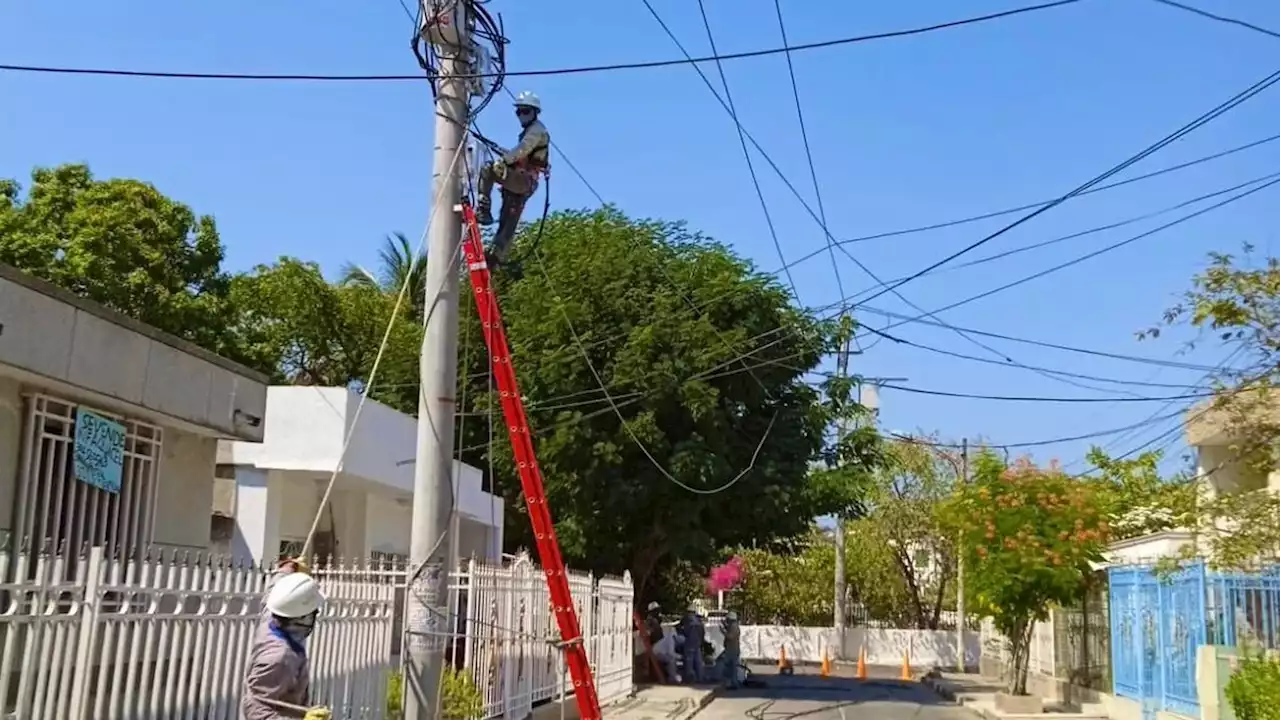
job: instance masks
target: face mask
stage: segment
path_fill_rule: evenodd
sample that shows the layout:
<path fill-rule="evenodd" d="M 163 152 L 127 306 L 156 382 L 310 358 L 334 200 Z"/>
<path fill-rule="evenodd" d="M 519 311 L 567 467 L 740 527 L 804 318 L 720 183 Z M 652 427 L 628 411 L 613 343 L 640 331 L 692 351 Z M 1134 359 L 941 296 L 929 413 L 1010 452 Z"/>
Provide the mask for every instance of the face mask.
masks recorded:
<path fill-rule="evenodd" d="M 521 109 L 516 111 L 516 113 L 518 120 L 522 126 L 527 126 L 535 119 L 536 113 L 532 110 L 527 110 Z"/>
<path fill-rule="evenodd" d="M 293 639 L 301 644 L 313 633 L 315 626 L 315 615 L 292 621 L 288 625 L 284 630 Z"/>

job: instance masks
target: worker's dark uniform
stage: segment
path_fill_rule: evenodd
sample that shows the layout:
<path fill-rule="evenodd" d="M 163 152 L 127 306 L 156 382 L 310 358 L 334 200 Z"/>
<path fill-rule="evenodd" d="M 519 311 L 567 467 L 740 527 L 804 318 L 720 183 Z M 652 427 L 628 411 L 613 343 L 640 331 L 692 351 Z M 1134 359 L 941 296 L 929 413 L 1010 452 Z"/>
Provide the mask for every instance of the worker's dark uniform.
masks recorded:
<path fill-rule="evenodd" d="M 500 262 L 505 258 L 527 201 L 537 190 L 539 174 L 546 171 L 549 163 L 550 135 L 540 120 L 535 119 L 522 129 L 517 146 L 503 155 L 502 159 L 506 171 L 501 177 L 493 165 L 486 165 L 481 171 L 478 186 L 479 204 L 479 214 L 482 219 L 490 215 L 492 186 L 497 182 L 502 188 L 502 202 L 497 229 L 493 238 L 491 252 L 494 259 Z"/>

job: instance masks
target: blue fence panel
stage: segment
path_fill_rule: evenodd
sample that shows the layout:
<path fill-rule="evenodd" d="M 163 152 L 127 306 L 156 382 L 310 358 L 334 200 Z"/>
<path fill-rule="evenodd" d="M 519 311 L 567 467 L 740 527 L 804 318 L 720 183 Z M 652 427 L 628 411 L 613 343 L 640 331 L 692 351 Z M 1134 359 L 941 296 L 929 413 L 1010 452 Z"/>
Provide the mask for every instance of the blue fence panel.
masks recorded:
<path fill-rule="evenodd" d="M 1142 600 L 1140 596 L 1145 573 L 1140 568 L 1125 567 L 1109 569 L 1109 596 L 1112 665 L 1114 691 L 1118 695 L 1141 701 L 1143 695 L 1143 646 L 1140 632 Z"/>
<path fill-rule="evenodd" d="M 1206 572 L 1202 562 L 1185 568 L 1169 577 L 1157 580 L 1161 599 L 1161 631 L 1159 654 L 1162 682 L 1161 708 L 1194 717 L 1201 714 L 1196 683 L 1196 662 L 1197 648 L 1206 643 L 1207 634 L 1205 606 L 1206 592 Z"/>
<path fill-rule="evenodd" d="M 1235 646 L 1245 642 L 1280 651 L 1280 567 L 1257 573 L 1225 573 L 1208 571 L 1202 561 L 1185 565 L 1172 574 L 1158 574 L 1153 566 L 1137 565 L 1109 568 L 1114 693 L 1141 702 L 1144 717 L 1154 717 L 1157 710 L 1166 710 L 1194 717 L 1201 713 L 1195 677 L 1197 648 L 1205 644 Z"/>
<path fill-rule="evenodd" d="M 1238 573 L 1212 573 L 1208 579 L 1206 616 L 1210 627 L 1209 642 L 1217 645 L 1236 646 L 1245 643 L 1280 651 L 1280 568 L 1271 568 L 1266 572 L 1254 574 Z"/>

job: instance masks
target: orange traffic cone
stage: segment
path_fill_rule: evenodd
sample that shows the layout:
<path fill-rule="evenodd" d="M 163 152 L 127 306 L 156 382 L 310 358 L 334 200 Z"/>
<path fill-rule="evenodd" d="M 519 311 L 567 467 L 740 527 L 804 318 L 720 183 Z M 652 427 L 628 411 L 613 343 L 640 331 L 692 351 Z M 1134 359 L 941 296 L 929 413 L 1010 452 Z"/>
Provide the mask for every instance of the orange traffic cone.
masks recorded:
<path fill-rule="evenodd" d="M 900 679 L 904 681 L 910 681 L 912 677 L 909 658 L 909 652 L 904 649 L 903 660 L 901 670 L 901 675 Z"/>
<path fill-rule="evenodd" d="M 857 663 L 857 678 L 860 680 L 867 680 L 866 652 L 865 645 L 860 650 L 860 652 Z"/>
<path fill-rule="evenodd" d="M 831 673 L 831 663 L 827 649 L 824 647 L 822 652 L 821 671 L 821 677 L 825 678 L 829 678 Z"/>
<path fill-rule="evenodd" d="M 785 645 L 780 647 L 780 653 L 777 665 L 778 674 L 783 675 L 789 675 L 793 673 L 793 667 L 787 656 Z"/>

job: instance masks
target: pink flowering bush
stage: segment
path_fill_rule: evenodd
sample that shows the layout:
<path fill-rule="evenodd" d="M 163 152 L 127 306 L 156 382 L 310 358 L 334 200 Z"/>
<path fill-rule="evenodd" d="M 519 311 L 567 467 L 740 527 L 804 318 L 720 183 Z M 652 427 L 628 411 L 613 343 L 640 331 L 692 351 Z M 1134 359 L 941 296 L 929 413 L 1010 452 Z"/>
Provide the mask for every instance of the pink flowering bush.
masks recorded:
<path fill-rule="evenodd" d="M 730 590 L 738 586 L 742 581 L 744 576 L 743 561 L 740 556 L 734 556 L 722 565 L 712 568 L 707 579 L 707 588 L 709 593 L 715 593 Z"/>

